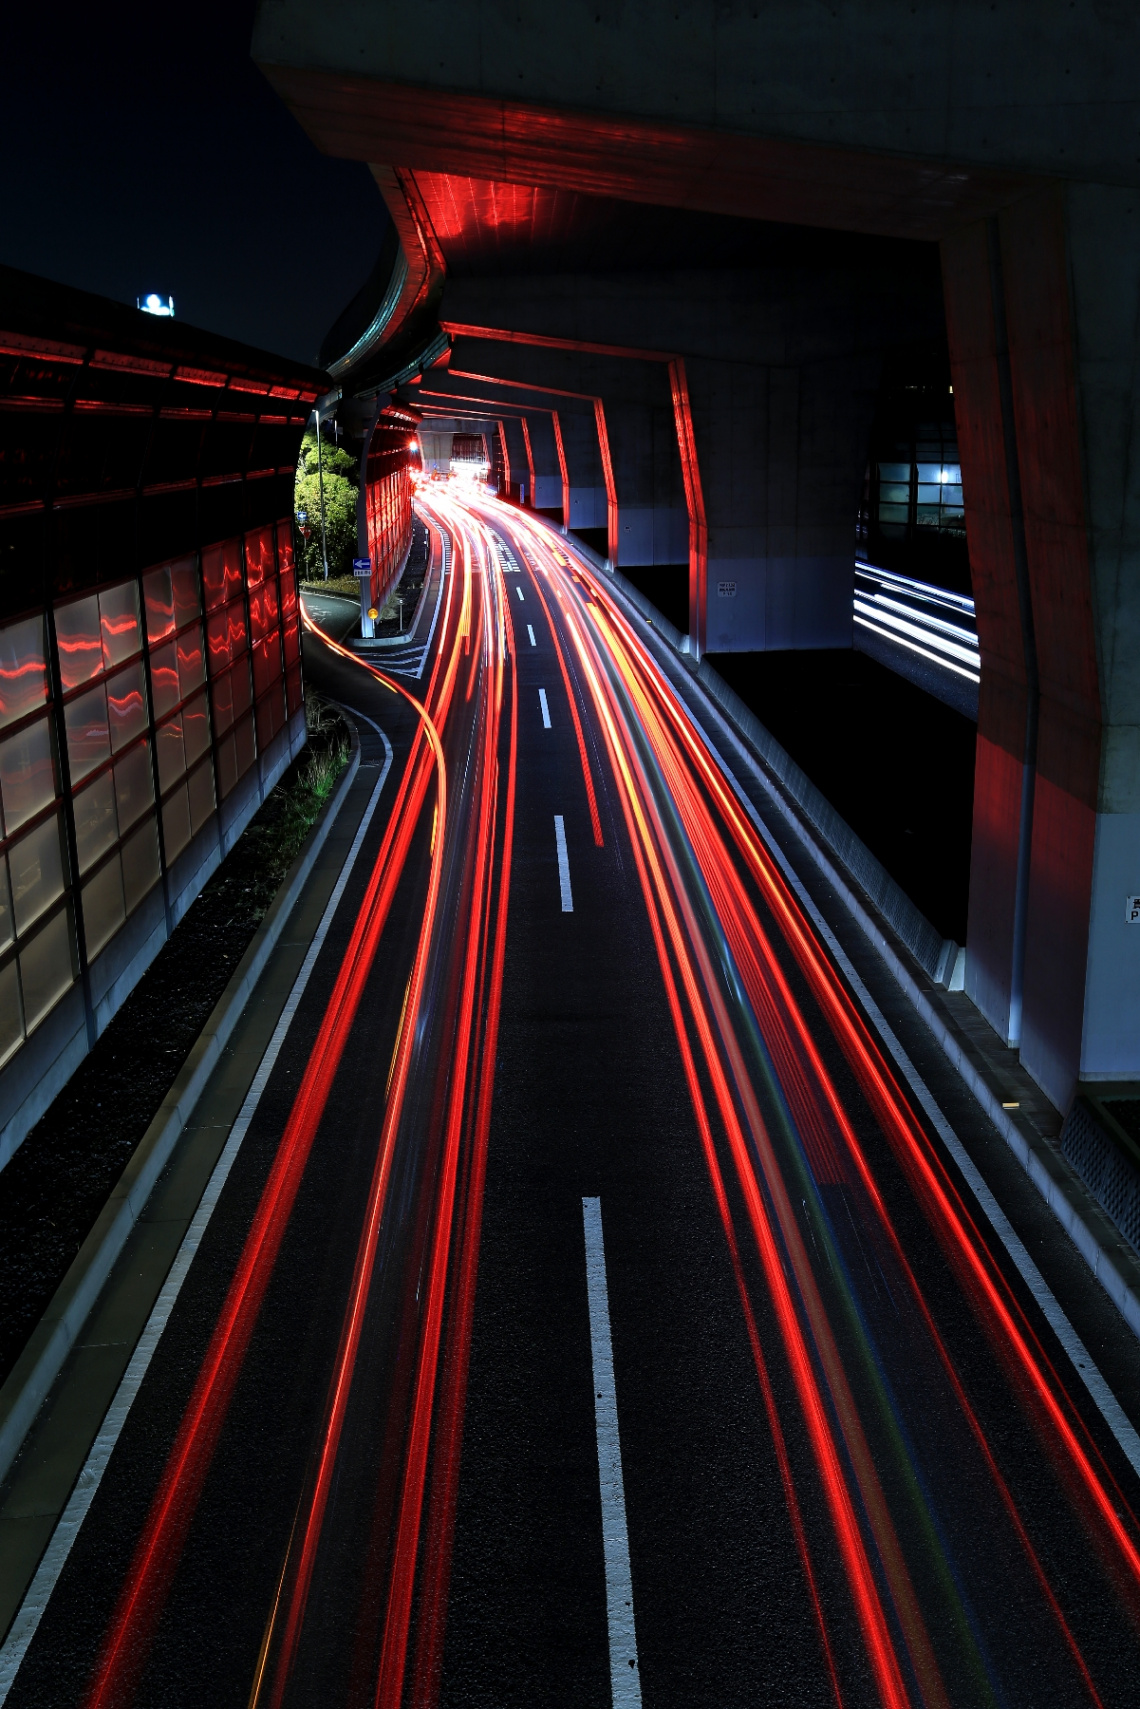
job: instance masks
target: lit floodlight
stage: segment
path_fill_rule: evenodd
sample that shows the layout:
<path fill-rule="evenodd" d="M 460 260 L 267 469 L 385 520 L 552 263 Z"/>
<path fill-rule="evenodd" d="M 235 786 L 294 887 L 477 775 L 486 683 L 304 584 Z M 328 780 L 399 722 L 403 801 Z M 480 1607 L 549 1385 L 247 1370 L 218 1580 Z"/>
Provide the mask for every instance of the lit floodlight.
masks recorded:
<path fill-rule="evenodd" d="M 158 316 L 173 318 L 175 311 L 173 297 L 169 296 L 164 300 L 158 293 L 152 292 L 142 299 L 136 298 L 136 305 L 143 312 Z"/>

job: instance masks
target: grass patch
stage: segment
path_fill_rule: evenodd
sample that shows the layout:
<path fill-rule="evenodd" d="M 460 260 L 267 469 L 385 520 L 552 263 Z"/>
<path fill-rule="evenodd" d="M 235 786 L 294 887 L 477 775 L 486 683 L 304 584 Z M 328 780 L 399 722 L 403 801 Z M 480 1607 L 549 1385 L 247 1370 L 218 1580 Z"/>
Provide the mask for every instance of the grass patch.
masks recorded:
<path fill-rule="evenodd" d="M 354 576 L 330 576 L 327 581 L 322 578 L 314 580 L 303 580 L 300 585 L 303 592 L 318 594 L 329 594 L 351 599 L 356 604 L 359 600 L 359 582 Z"/>

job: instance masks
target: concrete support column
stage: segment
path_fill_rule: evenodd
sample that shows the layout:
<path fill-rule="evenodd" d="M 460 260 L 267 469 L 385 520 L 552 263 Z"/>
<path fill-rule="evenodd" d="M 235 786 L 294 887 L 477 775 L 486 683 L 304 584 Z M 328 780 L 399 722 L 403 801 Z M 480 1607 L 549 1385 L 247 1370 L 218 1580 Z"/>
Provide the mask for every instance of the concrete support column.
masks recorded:
<path fill-rule="evenodd" d="M 561 519 L 563 504 L 562 475 L 552 416 L 548 410 L 527 417 L 527 422 L 534 476 L 534 490 L 533 505 L 535 509 L 550 512 L 557 512 Z"/>
<path fill-rule="evenodd" d="M 506 440 L 506 452 L 509 465 L 509 491 L 504 495 L 518 500 L 522 488 L 529 486 L 529 462 L 521 421 L 517 416 L 507 416 L 502 419 Z"/>
<path fill-rule="evenodd" d="M 686 363 L 695 440 L 698 448 L 708 530 L 707 587 L 707 648 L 714 652 L 851 646 L 854 578 L 854 530 L 879 358 L 875 355 L 804 366 L 777 367 L 691 358 Z"/>
<path fill-rule="evenodd" d="M 1020 1044 L 1026 915 L 1035 767 L 1038 688 L 1014 417 L 999 230 L 996 220 L 962 229 L 942 245 L 944 287 L 960 455 L 964 472 L 968 545 L 982 664 L 978 722 L 965 989 L 991 1024 L 1012 1045 Z"/>
<path fill-rule="evenodd" d="M 561 435 L 569 479 L 569 502 L 566 523 L 572 529 L 606 529 L 608 524 L 607 493 L 594 410 L 560 408 L 559 413 Z"/>
<path fill-rule="evenodd" d="M 1136 308 L 1140 295 L 1140 201 L 1126 189 L 1074 185 L 1029 196 L 1000 215 L 998 248 L 1029 606 L 1027 615 L 1017 601 L 1016 527 L 1012 529 L 1005 570 L 994 579 L 989 641 L 983 641 L 983 723 L 979 730 L 979 790 L 989 793 L 976 804 L 970 959 L 985 960 L 984 921 L 1004 922 L 1004 936 L 1015 949 L 1018 885 L 1009 883 L 1010 849 L 1018 843 L 1025 877 L 1021 1059 L 1054 1102 L 1065 1109 L 1078 1079 L 1140 1079 L 1140 927 L 1129 924 L 1126 901 L 1140 890 L 1140 355 Z M 1024 714 L 1018 715 L 1017 642 L 1036 669 L 1039 697 L 1030 821 L 1027 825 L 1016 760 L 1032 703 L 1032 673 L 1022 669 Z M 982 461 L 1002 435 L 999 397 L 962 446 L 968 528 L 975 490 L 985 483 Z M 986 688 L 989 674 L 1012 681 L 1012 695 Z M 1003 858 L 987 857 L 985 839 Z M 1022 740 L 1021 767 L 1031 757 Z"/>
<path fill-rule="evenodd" d="M 650 369 L 650 378 L 657 380 L 663 397 L 660 404 L 617 402 L 605 397 L 605 412 L 619 513 L 617 561 L 621 567 L 686 564 L 689 556 L 689 526 L 672 407 L 669 402 L 664 367 Z"/>

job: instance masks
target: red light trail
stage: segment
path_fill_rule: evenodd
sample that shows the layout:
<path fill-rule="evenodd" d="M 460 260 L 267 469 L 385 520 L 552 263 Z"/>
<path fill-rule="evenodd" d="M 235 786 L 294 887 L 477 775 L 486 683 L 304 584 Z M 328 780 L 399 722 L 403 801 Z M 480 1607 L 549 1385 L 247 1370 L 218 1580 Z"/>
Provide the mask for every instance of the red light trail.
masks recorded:
<path fill-rule="evenodd" d="M 518 656 L 496 534 L 514 548 L 558 665 L 594 846 L 611 856 L 621 830 L 637 882 L 820 1653 L 819 1669 L 837 1706 L 869 1699 L 889 1709 L 993 1708 L 1009 1700 L 992 1608 L 981 1606 L 961 1540 L 991 1542 L 1070 1700 L 1103 1704 L 1052 1550 L 931 1291 L 932 1258 L 915 1255 L 914 1222 L 954 1281 L 1010 1404 L 1042 1450 L 1034 1475 L 1103 1574 L 1105 1595 L 1140 1629 L 1140 1548 L 1136 1520 L 1061 1371 L 988 1244 L 971 1207 L 685 704 L 603 577 L 518 508 L 420 487 L 419 510 L 451 558 L 428 689 L 423 701 L 305 617 L 307 632 L 337 657 L 414 711 L 417 722 L 389 818 L 247 1235 L 137 1542 L 86 1696 L 87 1709 L 122 1709 L 135 1700 L 219 1446 L 338 1074 L 390 943 L 398 896 L 413 898 L 416 941 L 392 988 L 403 993 L 312 1444 L 277 1562 L 249 1709 L 310 1703 L 332 1619 L 352 1655 L 347 1702 L 388 1709 L 440 1700 L 510 917 L 519 783 Z M 339 1608 L 330 1589 L 354 1519 L 337 1487 L 350 1457 L 373 1508 L 361 1522 L 353 1608 Z M 598 803 L 611 786 L 620 813 L 606 849 Z M 971 1511 L 951 1511 L 948 1466 L 969 1486 Z"/>

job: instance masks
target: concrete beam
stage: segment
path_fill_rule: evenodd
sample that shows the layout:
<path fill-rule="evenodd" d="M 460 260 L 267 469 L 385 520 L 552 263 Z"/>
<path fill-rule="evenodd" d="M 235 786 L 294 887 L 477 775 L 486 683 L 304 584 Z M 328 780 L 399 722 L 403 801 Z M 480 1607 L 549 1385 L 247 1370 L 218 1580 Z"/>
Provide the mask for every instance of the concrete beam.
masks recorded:
<path fill-rule="evenodd" d="M 936 238 L 1007 203 L 1035 176 L 1140 184 L 1135 141 L 1140 115 L 1135 70 L 1140 54 L 1140 14 L 1129 8 L 1077 8 L 1049 0 L 1018 0 L 1001 6 L 938 0 L 917 8 L 892 0 L 805 12 L 795 0 L 755 8 L 700 0 L 680 8 L 574 0 L 553 12 L 538 0 L 491 0 L 475 9 L 447 0 L 426 0 L 414 10 L 362 8 L 346 0 L 314 10 L 303 0 L 262 0 L 254 33 L 253 56 L 325 152 L 435 171 L 848 229 Z"/>

